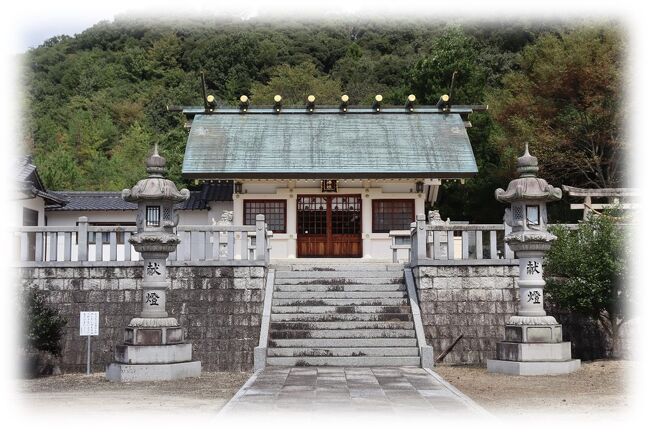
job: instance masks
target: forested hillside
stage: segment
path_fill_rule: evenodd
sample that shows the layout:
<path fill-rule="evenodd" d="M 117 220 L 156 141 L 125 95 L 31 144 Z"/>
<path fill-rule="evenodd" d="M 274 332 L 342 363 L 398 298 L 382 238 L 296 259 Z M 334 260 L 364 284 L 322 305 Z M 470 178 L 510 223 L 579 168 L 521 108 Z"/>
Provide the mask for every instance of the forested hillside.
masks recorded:
<path fill-rule="evenodd" d="M 540 157 L 542 173 L 552 183 L 591 187 L 617 186 L 622 183 L 623 146 L 620 102 L 624 81 L 624 39 L 614 23 L 575 25 L 519 23 L 489 27 L 467 23 L 460 24 L 387 22 L 277 23 L 248 21 L 187 20 L 180 22 L 118 19 L 110 23 L 100 23 L 73 37 L 55 37 L 23 55 L 24 121 L 24 150 L 33 154 L 46 185 L 52 189 L 118 190 L 128 187 L 145 174 L 143 162 L 156 141 L 167 159 L 171 178 L 183 184 L 180 172 L 186 138 L 183 115 L 165 111 L 168 104 L 202 105 L 199 73 L 204 70 L 209 90 L 222 105 L 233 104 L 242 93 L 250 96 L 253 104 L 267 105 L 274 94 L 281 93 L 286 104 L 302 104 L 307 94 L 314 93 L 319 104 L 332 103 L 345 92 L 354 104 L 369 104 L 375 94 L 382 94 L 386 104 L 403 104 L 408 94 L 414 93 L 419 104 L 433 104 L 448 90 L 453 72 L 457 71 L 452 102 L 458 104 L 489 104 L 490 111 L 472 115 L 473 128 L 469 130 L 480 173 L 467 183 L 445 182 L 440 202 L 442 217 L 479 222 L 500 220 L 502 209 L 493 198 L 493 189 L 505 186 L 514 173 L 514 157 L 522 152 L 524 140 L 530 142 L 531 151 Z"/>

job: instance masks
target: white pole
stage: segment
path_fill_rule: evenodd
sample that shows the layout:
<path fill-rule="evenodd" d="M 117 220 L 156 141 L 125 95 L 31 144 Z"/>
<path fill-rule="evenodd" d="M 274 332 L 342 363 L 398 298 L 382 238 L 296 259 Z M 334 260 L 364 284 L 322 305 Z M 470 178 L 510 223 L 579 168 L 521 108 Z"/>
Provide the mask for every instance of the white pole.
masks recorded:
<path fill-rule="evenodd" d="M 90 365 L 91 357 L 91 337 L 92 336 L 88 335 L 87 340 L 87 369 L 86 374 L 89 375 L 91 374 L 91 369 Z"/>

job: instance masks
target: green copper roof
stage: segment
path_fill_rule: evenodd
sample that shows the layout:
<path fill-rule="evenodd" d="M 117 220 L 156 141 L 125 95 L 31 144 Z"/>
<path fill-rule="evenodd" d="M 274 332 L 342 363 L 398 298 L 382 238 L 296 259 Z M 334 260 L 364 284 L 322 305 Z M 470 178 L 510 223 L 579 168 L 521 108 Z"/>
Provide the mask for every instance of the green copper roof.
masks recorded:
<path fill-rule="evenodd" d="M 377 113 L 328 113 L 283 112 L 279 114 L 263 113 L 198 114 L 194 116 L 185 152 L 182 175 L 191 178 L 305 178 L 341 177 L 348 178 L 409 177 L 466 177 L 477 173 L 477 167 L 464 123 L 459 114 L 381 112 Z"/>

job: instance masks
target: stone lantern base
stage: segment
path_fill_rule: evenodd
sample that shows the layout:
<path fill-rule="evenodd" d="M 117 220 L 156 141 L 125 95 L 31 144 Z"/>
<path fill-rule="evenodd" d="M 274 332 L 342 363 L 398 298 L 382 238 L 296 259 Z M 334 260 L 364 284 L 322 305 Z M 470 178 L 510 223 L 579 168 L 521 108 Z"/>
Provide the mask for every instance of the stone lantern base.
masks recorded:
<path fill-rule="evenodd" d="M 580 366 L 580 359 L 571 359 L 571 342 L 562 342 L 562 325 L 558 324 L 555 319 L 549 316 L 537 318 L 530 320 L 532 318 L 519 318 L 529 320 L 516 320 L 520 317 L 514 316 L 506 326 L 506 340 L 501 342 L 497 343 L 497 359 L 487 361 L 487 368 L 489 372 L 513 375 L 555 375 L 566 374 L 576 371 Z"/>
<path fill-rule="evenodd" d="M 154 319 L 134 318 L 125 330 L 125 343 L 115 347 L 115 361 L 106 368 L 106 378 L 112 382 L 125 382 L 171 380 L 193 377 L 199 377 L 201 373 L 201 361 L 192 361 L 192 344 L 183 340 L 183 331 L 174 318 Z"/>

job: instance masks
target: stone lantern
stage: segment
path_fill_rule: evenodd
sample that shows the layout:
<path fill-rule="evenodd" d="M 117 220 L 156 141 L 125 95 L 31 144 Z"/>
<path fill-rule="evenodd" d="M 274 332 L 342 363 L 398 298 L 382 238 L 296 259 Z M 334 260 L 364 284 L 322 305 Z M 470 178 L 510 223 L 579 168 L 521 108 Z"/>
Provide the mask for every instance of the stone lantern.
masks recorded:
<path fill-rule="evenodd" d="M 166 292 L 169 287 L 166 268 L 166 262 L 169 254 L 175 250 L 180 241 L 173 230 L 178 222 L 178 216 L 175 212 L 174 205 L 189 199 L 189 190 L 183 189 L 179 192 L 174 183 L 164 177 L 166 170 L 166 160 L 160 156 L 156 145 L 153 153 L 147 161 L 147 169 L 148 177 L 139 181 L 132 189 L 124 189 L 121 196 L 124 200 L 138 204 L 136 220 L 137 232 L 128 240 L 143 258 L 142 309 L 138 317 L 133 318 L 125 329 L 124 344 L 116 346 L 114 362 L 107 367 L 107 378 L 111 381 L 132 381 L 165 380 L 199 376 L 201 369 L 200 361 L 192 361 L 192 344 L 184 341 L 183 330 L 176 319 L 169 316 L 166 310 Z"/>
<path fill-rule="evenodd" d="M 560 199 L 562 195 L 561 190 L 549 184 L 543 179 L 537 177 L 538 167 L 537 157 L 530 156 L 527 143 L 524 155 L 517 160 L 517 170 L 521 177 L 511 181 L 505 191 L 500 188 L 495 191 L 495 196 L 498 201 L 510 204 L 510 209 L 506 210 L 505 222 L 513 229 L 504 239 L 519 260 L 519 306 L 517 315 L 510 317 L 506 324 L 505 341 L 497 343 L 497 360 L 487 360 L 488 371 L 508 374 L 523 375 L 562 374 L 574 371 L 579 367 L 581 361 L 571 359 L 571 342 L 562 342 L 562 325 L 558 324 L 554 317 L 546 315 L 543 304 L 545 282 L 543 278 L 543 259 L 556 237 L 547 231 L 547 210 L 546 203 Z"/>

